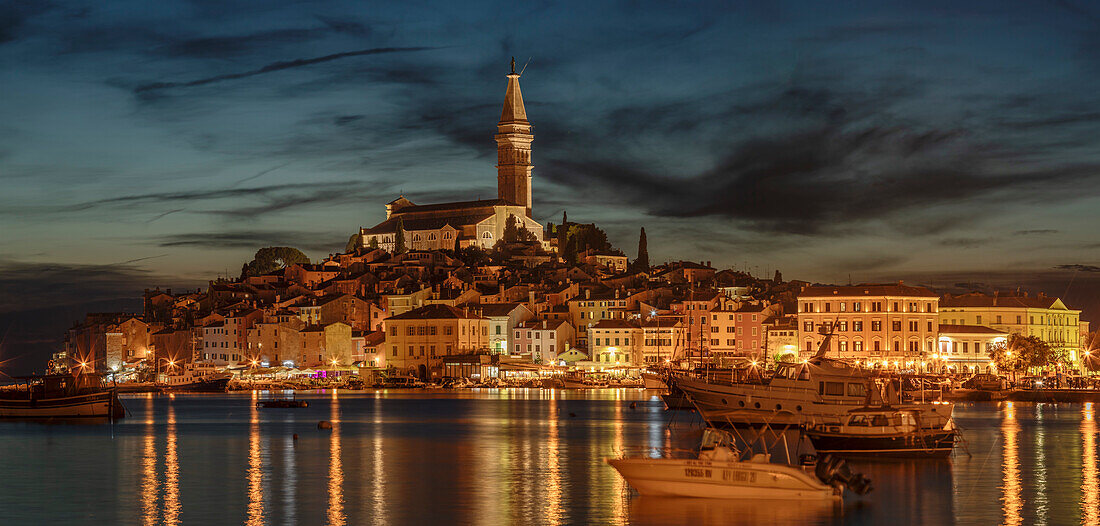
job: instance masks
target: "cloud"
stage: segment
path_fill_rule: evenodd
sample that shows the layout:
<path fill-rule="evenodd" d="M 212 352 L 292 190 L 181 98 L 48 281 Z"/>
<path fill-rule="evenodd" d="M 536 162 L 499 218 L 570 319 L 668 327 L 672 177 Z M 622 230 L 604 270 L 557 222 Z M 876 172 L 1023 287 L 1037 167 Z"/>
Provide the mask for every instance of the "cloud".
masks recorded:
<path fill-rule="evenodd" d="M 939 244 L 946 247 L 961 248 L 976 248 L 990 243 L 993 239 L 985 238 L 947 238 L 939 241 Z"/>
<path fill-rule="evenodd" d="M 170 286 L 181 283 L 178 279 L 166 277 L 138 265 L 142 260 L 100 265 L 53 262 L 30 262 L 0 257 L 0 313 L 19 311 L 31 308 L 42 308 L 115 298 L 139 296 L 144 288 L 160 283 Z"/>
<path fill-rule="evenodd" d="M 1055 229 L 1029 229 L 1027 230 L 1018 230 L 1013 232 L 1014 236 L 1045 235 L 1059 233 L 1059 231 Z"/>
<path fill-rule="evenodd" d="M 1075 264 L 1061 264 L 1054 267 L 1055 269 L 1064 270 L 1072 270 L 1077 272 L 1081 272 L 1094 273 L 1100 272 L 1100 266 L 1093 265 Z"/>
<path fill-rule="evenodd" d="M 336 53 L 312 58 L 273 62 L 260 68 L 246 71 L 212 76 L 189 81 L 173 82 L 157 82 L 144 84 L 134 88 L 134 93 L 140 95 L 144 93 L 160 91 L 168 89 L 194 87 L 228 80 L 232 80 L 250 77 L 337 60 L 353 57 L 392 53 L 413 52 L 435 49 L 430 47 L 381 47 Z"/>
<path fill-rule="evenodd" d="M 203 249 L 245 249 L 254 250 L 270 246 L 291 246 L 305 251 L 329 253 L 343 251 L 348 236 L 329 232 L 294 231 L 282 230 L 230 230 L 174 234 L 153 238 L 149 241 L 163 247 L 191 247 Z"/>
<path fill-rule="evenodd" d="M 27 21 L 54 8 L 52 4 L 46 1 L 34 2 L 8 1 L 0 4 L 0 44 L 11 42 L 19 38 Z"/>

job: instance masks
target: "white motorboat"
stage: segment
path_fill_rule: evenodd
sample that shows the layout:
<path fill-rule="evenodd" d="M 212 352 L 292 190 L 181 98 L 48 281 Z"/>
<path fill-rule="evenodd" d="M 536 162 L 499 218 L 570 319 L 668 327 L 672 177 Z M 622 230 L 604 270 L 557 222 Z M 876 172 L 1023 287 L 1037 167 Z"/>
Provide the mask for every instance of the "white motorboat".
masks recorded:
<path fill-rule="evenodd" d="M 814 467 L 773 464 L 767 455 L 760 453 L 744 459 L 734 445 L 733 435 L 721 430 L 709 428 L 704 433 L 702 445 L 699 452 L 691 458 L 656 458 L 644 455 L 606 459 L 640 495 L 651 496 L 688 497 L 732 499 L 807 500 L 835 500 L 841 498 L 846 488 L 858 494 L 864 494 L 871 490 L 870 482 L 861 475 L 851 474 L 843 460 L 830 456 Z"/>

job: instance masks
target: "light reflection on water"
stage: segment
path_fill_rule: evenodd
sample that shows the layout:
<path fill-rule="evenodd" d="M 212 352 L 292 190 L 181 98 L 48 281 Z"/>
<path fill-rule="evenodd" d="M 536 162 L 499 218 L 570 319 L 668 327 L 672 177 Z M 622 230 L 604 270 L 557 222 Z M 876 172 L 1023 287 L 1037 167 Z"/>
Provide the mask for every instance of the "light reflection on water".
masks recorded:
<path fill-rule="evenodd" d="M 310 403 L 306 409 L 261 409 L 255 404 L 260 394 L 145 396 L 124 399 L 133 416 L 116 424 L 75 426 L 0 422 L 0 448 L 20 454 L 0 456 L 0 478 L 27 482 L 0 490 L 0 508 L 11 523 L 63 522 L 69 524 L 402 524 L 425 523 L 502 524 L 892 524 L 1100 524 L 1100 478 L 1094 406 L 993 403 L 959 404 L 955 411 L 973 457 L 959 452 L 949 461 L 855 462 L 854 467 L 872 478 L 876 490 L 865 499 L 847 499 L 842 505 L 643 498 L 636 496 L 603 459 L 635 446 L 683 447 L 698 439 L 697 419 L 684 412 L 672 417 L 650 391 L 620 389 L 586 392 L 528 389 L 425 393 L 325 392 L 296 394 Z M 76 492 L 58 483 L 88 480 L 104 491 Z M 39 466 L 49 466 L 51 477 L 27 477 Z M 317 430 L 319 420 L 332 421 L 333 430 Z"/>

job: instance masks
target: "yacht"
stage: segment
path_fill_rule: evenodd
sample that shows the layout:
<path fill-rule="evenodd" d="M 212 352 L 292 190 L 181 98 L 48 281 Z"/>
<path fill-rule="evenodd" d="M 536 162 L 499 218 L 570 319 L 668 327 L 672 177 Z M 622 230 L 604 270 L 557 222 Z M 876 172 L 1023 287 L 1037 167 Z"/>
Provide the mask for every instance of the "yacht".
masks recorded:
<path fill-rule="evenodd" d="M 837 458 L 827 458 L 818 464 L 794 466 L 771 463 L 768 454 L 742 455 L 735 446 L 734 437 L 729 432 L 708 427 L 704 432 L 701 447 L 697 453 L 685 455 L 681 458 L 656 458 L 646 455 L 609 458 L 605 461 L 616 469 L 625 480 L 643 496 L 688 497 L 728 499 L 805 500 L 840 500 L 846 488 L 857 494 L 865 494 L 871 490 L 870 482 L 861 475 L 851 473 L 844 461 Z"/>
<path fill-rule="evenodd" d="M 668 389 L 668 385 L 665 381 L 665 375 L 647 370 L 641 372 L 641 377 L 644 383 L 644 387 L 647 389 Z"/>
<path fill-rule="evenodd" d="M 158 379 L 157 386 L 168 391 L 220 392 L 225 392 L 232 374 L 222 372 L 218 372 L 211 366 L 206 366 L 199 364 L 187 363 L 168 373 L 161 373 Z"/>
<path fill-rule="evenodd" d="M 705 377 L 677 376 L 674 384 L 685 393 L 707 421 L 713 424 L 755 425 L 767 423 L 813 425 L 823 423 L 839 423 L 846 418 L 851 410 L 862 407 L 890 405 L 898 409 L 906 409 L 920 412 L 922 425 L 931 428 L 943 428 L 951 418 L 953 403 L 939 402 L 902 404 L 894 381 L 888 379 L 880 385 L 871 372 L 840 361 L 821 357 L 815 357 L 802 363 L 780 363 L 771 377 L 759 383 L 737 382 L 713 376 Z"/>

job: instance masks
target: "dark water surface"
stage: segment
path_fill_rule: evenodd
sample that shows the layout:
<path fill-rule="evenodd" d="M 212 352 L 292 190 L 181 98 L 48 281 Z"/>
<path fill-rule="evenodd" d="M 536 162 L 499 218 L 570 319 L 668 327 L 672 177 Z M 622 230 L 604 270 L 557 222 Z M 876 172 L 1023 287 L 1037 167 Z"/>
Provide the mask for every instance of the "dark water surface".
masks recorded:
<path fill-rule="evenodd" d="M 1097 424 L 1091 404 L 972 403 L 955 407 L 972 457 L 959 450 L 949 461 L 858 463 L 854 466 L 873 479 L 873 494 L 838 505 L 644 498 L 631 494 L 620 476 L 601 460 L 631 446 L 691 446 L 693 419 L 690 413 L 668 413 L 651 390 L 562 391 L 513 389 L 452 392 L 319 392 L 296 395 L 311 402 L 307 409 L 256 409 L 253 393 L 127 397 L 123 401 L 133 415 L 115 424 L 87 425 L 0 421 L 0 524 L 540 524 L 928 524 L 1100 524 L 1100 473 L 1097 456 Z M 333 421 L 333 431 L 317 430 L 319 420 Z"/>

